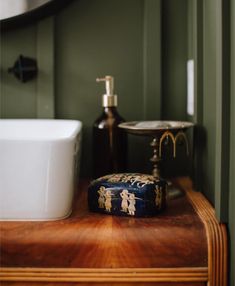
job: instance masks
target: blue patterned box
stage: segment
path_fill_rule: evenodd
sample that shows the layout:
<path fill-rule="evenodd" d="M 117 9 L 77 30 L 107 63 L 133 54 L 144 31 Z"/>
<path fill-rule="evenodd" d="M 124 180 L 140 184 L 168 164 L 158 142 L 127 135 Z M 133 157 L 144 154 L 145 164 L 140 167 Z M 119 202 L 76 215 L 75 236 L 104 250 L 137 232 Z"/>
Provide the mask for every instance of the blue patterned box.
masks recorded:
<path fill-rule="evenodd" d="M 135 173 L 123 173 L 119 174 L 111 174 L 92 181 L 88 189 L 88 203 L 90 211 L 122 216 L 133 216 L 137 217 L 152 216 L 163 210 L 166 206 L 166 198 L 167 184 L 165 180 L 157 179 L 150 175 Z"/>

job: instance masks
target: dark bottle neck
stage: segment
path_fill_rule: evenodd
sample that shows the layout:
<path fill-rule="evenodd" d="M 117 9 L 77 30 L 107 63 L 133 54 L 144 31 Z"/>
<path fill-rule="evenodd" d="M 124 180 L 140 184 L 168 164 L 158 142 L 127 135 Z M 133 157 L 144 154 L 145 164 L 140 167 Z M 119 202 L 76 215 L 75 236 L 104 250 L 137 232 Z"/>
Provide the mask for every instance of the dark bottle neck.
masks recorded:
<path fill-rule="evenodd" d="M 103 107 L 103 116 L 110 118 L 115 118 L 119 121 L 121 122 L 125 120 L 120 116 L 120 113 L 119 115 L 118 111 L 116 106 L 111 106 L 113 107 Z"/>
<path fill-rule="evenodd" d="M 103 110 L 108 112 L 110 110 L 116 111 L 117 109 L 117 107 L 115 106 L 110 106 L 108 107 L 103 107 Z"/>
<path fill-rule="evenodd" d="M 111 114 L 116 115 L 117 114 L 118 115 L 117 107 L 115 106 L 111 106 L 113 107 L 103 107 L 103 112 L 106 114 Z"/>

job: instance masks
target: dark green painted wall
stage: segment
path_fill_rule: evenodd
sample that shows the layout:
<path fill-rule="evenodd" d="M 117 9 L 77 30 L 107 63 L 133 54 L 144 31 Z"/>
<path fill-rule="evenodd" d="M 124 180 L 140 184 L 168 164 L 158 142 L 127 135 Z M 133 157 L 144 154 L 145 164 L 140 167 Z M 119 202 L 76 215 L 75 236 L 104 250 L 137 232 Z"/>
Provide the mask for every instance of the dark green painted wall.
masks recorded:
<path fill-rule="evenodd" d="M 186 120 L 187 118 L 186 108 L 187 90 L 187 69 L 187 28 L 187 10 L 188 0 L 164 0 L 162 3 L 162 25 L 163 29 L 162 34 L 162 54 L 163 58 L 162 65 L 162 119 L 171 120 Z"/>
<path fill-rule="evenodd" d="M 17 30 L 1 33 L 1 70 L 0 93 L 0 116 L 4 118 L 6 117 L 13 118 L 25 117 L 26 118 L 31 118 L 36 116 L 36 81 L 32 81 L 27 84 L 23 84 L 7 72 L 8 68 L 13 66 L 14 63 L 20 54 L 26 55 L 35 58 L 36 56 L 36 25 L 31 26 L 20 29 L 15 29 Z"/>
<path fill-rule="evenodd" d="M 91 166 L 91 137 L 92 125 L 95 120 L 100 114 L 102 109 L 101 104 L 102 95 L 105 90 L 103 84 L 96 84 L 95 78 L 107 75 L 113 75 L 115 79 L 115 91 L 118 95 L 118 108 L 121 115 L 127 120 L 141 120 L 144 116 L 143 78 L 144 52 L 143 48 L 144 34 L 144 1 L 140 0 L 118 1 L 101 0 L 99 1 L 89 0 L 73 1 L 70 6 L 56 17 L 55 37 L 56 55 L 56 118 L 75 118 L 80 119 L 84 124 L 83 143 L 83 175 L 89 174 Z M 130 160 L 131 168 L 139 169 L 142 160 L 146 162 L 145 156 L 141 156 L 141 161 L 136 161 L 132 153 L 132 143 L 130 149 Z M 131 136 L 130 141 L 134 140 L 137 145 L 142 145 L 142 140 L 134 139 Z M 135 166 L 133 166 L 133 160 L 135 160 Z M 157 61 L 155 65 L 160 65 Z"/>
<path fill-rule="evenodd" d="M 204 1 L 204 15 L 203 19 L 204 23 L 203 51 L 204 64 L 203 65 L 203 112 L 203 125 L 206 131 L 205 146 L 203 153 L 203 160 L 202 164 L 203 172 L 203 191 L 213 204 L 215 195 L 214 193 L 215 185 L 214 181 L 215 167 L 216 126 L 216 88 L 217 90 L 216 81 L 217 76 L 216 73 L 217 71 L 215 63 L 217 62 L 216 47 L 216 22 L 215 5 L 213 5 L 214 0 Z"/>
<path fill-rule="evenodd" d="M 8 81 L 2 83 L 2 104 L 8 97 L 5 87 L 10 81 L 14 82 L 9 85 L 16 86 L 17 95 L 24 97 L 24 89 L 31 85 L 35 86 L 31 91 L 32 97 L 28 101 L 27 111 L 22 108 L 22 113 L 11 114 L 9 107 L 3 106 L 3 117 L 52 117 L 55 111 L 56 118 L 73 118 L 82 120 L 84 124 L 83 149 L 83 175 L 89 175 L 91 166 L 91 125 L 101 110 L 101 96 L 105 88 L 95 82 L 95 77 L 110 74 L 115 76 L 116 91 L 119 97 L 119 110 L 126 120 L 160 119 L 163 108 L 168 115 L 175 109 L 174 116 L 169 116 L 168 119 L 185 119 L 185 98 L 186 94 L 185 71 L 186 27 L 186 0 L 179 0 L 176 6 L 173 1 L 164 3 L 164 10 L 167 17 L 167 30 L 170 34 L 165 43 L 164 48 L 169 44 L 177 45 L 177 54 L 173 46 L 168 50 L 171 60 L 165 65 L 169 55 L 161 56 L 162 44 L 161 33 L 166 23 L 161 21 L 161 9 L 160 0 L 133 0 L 123 1 L 93 0 L 87 1 L 77 0 L 55 16 L 55 23 L 48 24 L 48 29 L 56 31 L 51 37 L 55 44 L 47 47 L 48 37 L 44 37 L 40 30 L 39 25 L 43 26 L 44 20 L 30 27 L 21 30 L 22 36 L 18 36 L 18 31 L 4 32 L 3 43 L 7 48 L 8 43 L 4 37 L 13 37 L 16 43 L 11 45 L 15 59 L 19 53 L 27 54 L 27 49 L 16 47 L 24 44 L 30 46 L 38 59 L 38 46 L 41 42 L 41 48 L 50 60 L 54 48 L 54 72 L 50 80 L 51 85 L 43 84 L 50 74 L 47 66 L 47 73 L 38 69 L 41 73 L 41 79 L 24 85 L 20 83 L 10 75 L 7 76 Z M 148 139 L 129 136 L 129 170 L 150 172 L 151 166 L 149 159 L 151 152 Z M 8 55 L 3 55 L 8 63 L 3 67 L 6 74 L 6 66 L 12 65 L 13 61 Z M 44 101 L 43 92 L 51 93 L 51 97 Z M 176 40 L 175 33 L 181 36 L 180 42 Z M 162 66 L 166 67 L 162 78 L 161 70 Z M 174 14 L 171 5 L 178 7 Z M 174 63 L 174 71 L 172 74 L 171 59 Z M 46 109 L 49 105 L 52 110 L 48 113 Z M 25 29 L 31 29 L 30 33 L 24 33 Z M 55 110 L 53 110 L 53 99 L 55 104 Z M 161 87 L 163 83 L 164 88 L 162 93 Z M 175 87 L 170 90 L 167 86 Z M 170 32 L 172 26 L 174 32 Z M 169 76 L 169 80 L 163 81 Z M 169 100 L 164 99 L 169 96 Z M 169 108 L 165 106 L 169 103 Z"/>
<path fill-rule="evenodd" d="M 196 113 L 193 120 L 200 125 L 199 131 L 196 135 L 199 137 L 196 164 L 197 172 L 201 168 L 200 176 L 196 176 L 200 181 L 198 185 L 215 207 L 217 216 L 219 220 L 228 224 L 230 272 L 230 286 L 235 286 L 234 275 L 235 259 L 234 246 L 235 238 L 234 234 L 235 202 L 235 189 L 234 180 L 235 168 L 234 164 L 235 160 L 234 148 L 235 144 L 234 137 L 234 116 L 235 112 L 234 73 L 235 68 L 234 55 L 234 24 L 235 8 L 234 1 L 190 0 L 188 13 L 190 30 L 189 37 L 189 57 L 194 58 L 195 62 L 195 77 Z"/>
<path fill-rule="evenodd" d="M 12 30 L 4 31 L 1 32 L 0 57 L 1 70 L 0 89 L 0 118 L 33 118 L 37 117 L 42 118 L 53 118 L 54 114 L 54 30 L 54 21 L 52 16 L 37 23 Z M 38 71 L 37 79 L 34 79 L 26 83 L 22 83 L 11 74 L 8 73 L 8 68 L 12 67 L 19 55 L 21 55 L 37 59 Z"/>
<path fill-rule="evenodd" d="M 183 121 L 187 119 L 186 105 L 187 101 L 187 50 L 188 44 L 187 35 L 188 27 L 187 16 L 188 0 L 164 0 L 162 3 L 162 80 L 162 107 L 161 111 L 162 119 L 169 120 L 179 120 Z M 165 154 L 162 164 L 162 172 L 163 176 L 170 177 L 178 175 L 191 174 L 191 157 L 186 156 L 184 147 L 177 149 L 177 154 L 175 159 L 172 158 L 172 154 L 170 151 Z M 188 133 L 189 137 L 191 137 L 190 131 Z"/>
<path fill-rule="evenodd" d="M 158 119 L 162 118 L 184 120 L 186 116 L 186 71 L 187 31 L 187 0 L 169 1 L 162 1 L 163 8 L 160 0 L 133 0 L 123 1 L 115 0 L 111 1 L 107 0 L 75 0 L 49 22 L 45 24 L 46 19 L 25 28 L 3 33 L 1 42 L 2 52 L 1 57 L 3 73 L 1 84 L 1 117 L 53 117 L 54 112 L 56 118 L 70 118 L 82 120 L 84 124 L 83 137 L 82 176 L 90 175 L 91 163 L 91 129 L 93 122 L 101 111 L 101 96 L 104 91 L 104 86 L 95 82 L 95 78 L 109 74 L 115 77 L 115 90 L 119 97 L 119 111 L 126 120 Z M 12 65 L 17 56 L 22 54 L 38 58 L 40 78 L 29 83 L 23 85 L 6 72 L 8 66 Z M 129 136 L 129 171 L 151 172 L 149 139 Z M 52 62 L 45 66 L 46 58 L 43 54 L 48 55 L 48 61 L 53 58 Z M 51 37 L 43 35 L 49 34 L 46 25 L 51 33 Z M 15 105 L 19 97 L 20 105 Z M 37 49 L 41 45 L 41 54 Z M 49 70 L 54 64 L 54 69 Z"/>
<path fill-rule="evenodd" d="M 126 120 L 159 119 L 161 107 L 161 13 L 160 0 L 99 1 L 95 0 L 86 1 L 80 0 L 74 1 L 69 5 L 46 24 L 47 19 L 31 25 L 31 26 L 2 33 L 1 46 L 1 63 L 2 71 L 0 103 L 0 116 L 24 118 L 31 117 L 53 117 L 54 112 L 56 118 L 72 118 L 82 120 L 84 125 L 83 143 L 82 174 L 86 176 L 90 174 L 91 164 L 91 125 L 101 111 L 101 97 L 104 92 L 104 86 L 95 82 L 96 77 L 112 74 L 115 78 L 115 90 L 119 97 L 119 111 Z M 12 65 L 19 54 L 36 57 L 39 65 L 39 78 L 24 85 L 7 72 L 7 68 Z M 149 140 L 130 136 L 129 158 L 131 171 L 150 171 L 149 157 L 150 153 Z M 146 148 L 146 152 L 142 152 L 142 148 Z M 51 33 L 51 37 L 47 36 Z"/>
<path fill-rule="evenodd" d="M 235 28 L 235 2 L 231 0 L 231 17 L 230 15 L 231 23 L 231 32 L 230 30 L 231 38 L 231 91 L 230 114 L 230 170 L 230 180 L 229 191 L 230 189 L 229 196 L 229 221 L 230 243 L 230 254 L 231 252 L 230 259 L 230 276 L 231 286 L 235 286 L 235 79 L 235 32 L 234 34 Z"/>

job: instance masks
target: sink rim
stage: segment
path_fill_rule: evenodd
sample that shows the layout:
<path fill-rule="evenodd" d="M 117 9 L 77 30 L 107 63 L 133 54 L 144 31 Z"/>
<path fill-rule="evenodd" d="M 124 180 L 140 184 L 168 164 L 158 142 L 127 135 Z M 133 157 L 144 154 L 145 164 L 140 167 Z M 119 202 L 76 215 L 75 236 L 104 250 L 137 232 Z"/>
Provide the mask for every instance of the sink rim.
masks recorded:
<path fill-rule="evenodd" d="M 45 142 L 52 141 L 71 140 L 75 137 L 81 132 L 83 123 L 79 120 L 69 119 L 0 119 L 0 141 L 47 141 Z"/>

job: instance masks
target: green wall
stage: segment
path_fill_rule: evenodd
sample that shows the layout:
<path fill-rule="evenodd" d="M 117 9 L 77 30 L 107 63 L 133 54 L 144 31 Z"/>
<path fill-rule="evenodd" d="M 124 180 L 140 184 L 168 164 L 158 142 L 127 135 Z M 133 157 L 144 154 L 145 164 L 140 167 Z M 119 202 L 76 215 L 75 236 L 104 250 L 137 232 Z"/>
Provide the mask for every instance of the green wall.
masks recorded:
<path fill-rule="evenodd" d="M 234 82 L 235 74 L 235 33 L 234 35 L 235 27 L 235 2 L 231 0 L 231 17 L 230 15 L 231 23 L 231 32 L 230 30 L 231 36 L 231 92 L 230 115 L 230 171 L 230 178 L 229 183 L 230 181 L 229 190 L 230 190 L 229 195 L 229 220 L 230 242 L 230 263 L 231 261 L 230 268 L 230 272 L 231 276 L 230 278 L 231 284 L 229 285 L 234 286 L 235 284 L 235 175 L 234 177 L 235 171 L 235 80 Z"/>
<path fill-rule="evenodd" d="M 47 18 L 47 19 L 31 25 L 12 30 L 5 31 L 1 31 L 0 58 L 1 69 L 0 90 L 0 118 L 54 118 L 54 22 L 53 18 Z M 22 83 L 11 74 L 8 73 L 8 68 L 12 67 L 19 55 L 21 55 L 37 59 L 38 69 L 37 79 L 35 79 L 26 83 Z"/>
<path fill-rule="evenodd" d="M 235 128 L 234 123 L 235 106 L 234 79 L 234 71 L 235 67 L 234 56 L 234 26 L 235 7 L 233 1 L 207 0 L 190 0 L 188 13 L 190 32 L 188 36 L 189 40 L 189 57 L 195 59 L 195 90 L 196 112 L 193 119 L 199 126 L 197 134 L 197 146 L 196 170 L 201 169 L 196 176 L 198 185 L 200 189 L 207 197 L 215 207 L 217 217 L 221 221 L 228 224 L 230 272 L 230 286 L 235 286 L 234 275 L 234 265 L 235 256 L 234 249 L 235 245 L 234 226 L 235 191 L 234 176 L 235 171 L 234 132 Z"/>
<path fill-rule="evenodd" d="M 105 91 L 104 84 L 96 84 L 95 78 L 107 75 L 113 75 L 115 79 L 115 91 L 118 95 L 118 109 L 121 115 L 127 120 L 140 120 L 146 117 L 160 118 L 158 102 L 160 97 L 160 52 L 160 1 L 145 1 L 141 0 L 117 1 L 104 0 L 94 1 L 81 0 L 72 2 L 70 6 L 56 17 L 55 37 L 56 55 L 56 67 L 55 71 L 56 85 L 56 118 L 79 118 L 84 123 L 82 168 L 84 175 L 90 174 L 91 162 L 91 143 L 92 125 L 94 121 L 100 114 L 102 109 L 101 104 L 102 95 Z M 129 168 L 133 171 L 140 171 L 148 160 L 148 141 L 130 136 L 129 160 L 130 164 Z M 154 97 L 151 101 L 153 110 L 146 114 L 149 94 L 145 95 L 145 78 L 149 79 L 146 69 L 149 65 L 146 60 L 148 50 L 144 49 L 146 42 L 151 45 L 155 45 L 156 49 L 152 59 L 156 68 L 153 72 L 153 77 L 147 84 L 152 85 Z M 152 20 L 152 28 L 157 38 L 157 43 L 151 42 L 147 37 L 147 21 L 146 8 L 152 4 L 152 13 L 156 16 Z M 137 161 L 135 157 L 136 151 L 133 152 L 133 145 L 136 145 L 137 150 L 146 144 L 146 157 L 142 151 Z"/>
<path fill-rule="evenodd" d="M 187 79 L 186 75 L 187 49 L 187 10 L 188 0 L 164 0 L 162 3 L 162 54 L 163 58 L 162 65 L 162 119 L 171 120 L 187 120 L 186 107 L 186 101 Z"/>
<path fill-rule="evenodd" d="M 187 120 L 186 106 L 187 94 L 187 64 L 186 66 L 187 58 L 187 33 L 188 29 L 187 24 L 187 14 L 188 0 L 164 0 L 162 3 L 162 101 L 161 118 L 164 120 L 180 120 L 182 121 Z M 191 165 L 190 163 L 191 157 L 186 156 L 184 147 L 181 148 L 177 147 L 177 155 L 175 159 L 172 158 L 172 154 L 170 151 L 165 154 L 162 164 L 162 174 L 167 177 L 170 177 L 178 175 L 183 175 L 191 173 Z M 191 137 L 190 131 L 188 133 L 189 137 Z M 192 154 L 191 149 L 189 154 Z"/>
<path fill-rule="evenodd" d="M 115 78 L 115 88 L 119 101 L 119 111 L 126 120 L 150 120 L 163 118 L 185 120 L 186 81 L 185 54 L 187 43 L 187 16 L 186 12 L 187 0 L 169 1 L 164 1 L 161 8 L 161 0 L 133 0 L 123 1 L 115 0 L 111 1 L 107 0 L 75 0 L 54 17 L 34 23 L 29 27 L 3 32 L 1 44 L 2 50 L 1 56 L 3 75 L 6 79 L 1 81 L 1 117 L 36 117 L 41 118 L 50 117 L 73 119 L 79 119 L 84 123 L 83 136 L 82 169 L 82 176 L 89 176 L 91 172 L 91 128 L 94 121 L 101 111 L 101 96 L 104 91 L 104 86 L 95 82 L 96 77 L 112 74 Z M 129 136 L 129 171 L 150 172 L 152 167 L 148 160 L 152 154 L 148 138 Z M 39 76 L 36 80 L 23 85 L 5 71 L 11 66 L 19 54 L 38 58 Z M 21 105 L 15 105 L 16 100 L 20 100 Z M 164 10 L 164 17 L 160 14 Z"/>
<path fill-rule="evenodd" d="M 31 118 L 36 116 L 36 80 L 32 81 L 26 84 L 23 84 L 7 72 L 8 68 L 13 66 L 13 64 L 20 54 L 26 55 L 35 58 L 36 56 L 36 27 L 37 26 L 34 25 L 21 29 L 14 30 L 7 33 L 1 33 L 1 73 L 0 96 L 0 113 L 1 117 L 17 118 L 20 117 Z"/>
<path fill-rule="evenodd" d="M 204 18 L 203 16 L 204 24 L 203 51 L 204 62 L 203 71 L 204 78 L 203 79 L 203 116 L 203 125 L 206 130 L 206 136 L 205 140 L 206 142 L 203 154 L 203 160 L 202 164 L 203 172 L 203 189 L 205 193 L 212 203 L 214 204 L 215 196 L 214 192 L 215 186 L 214 173 L 215 175 L 215 159 L 216 125 L 216 99 L 215 101 L 217 87 L 216 84 L 217 70 L 215 64 L 217 62 L 216 45 L 216 38 L 217 34 L 215 30 L 216 22 L 215 5 L 210 1 L 204 1 Z M 210 8 L 213 11 L 209 12 Z"/>

